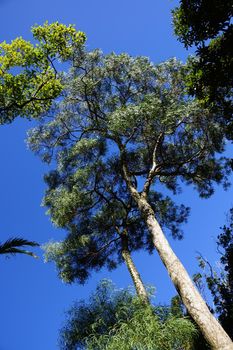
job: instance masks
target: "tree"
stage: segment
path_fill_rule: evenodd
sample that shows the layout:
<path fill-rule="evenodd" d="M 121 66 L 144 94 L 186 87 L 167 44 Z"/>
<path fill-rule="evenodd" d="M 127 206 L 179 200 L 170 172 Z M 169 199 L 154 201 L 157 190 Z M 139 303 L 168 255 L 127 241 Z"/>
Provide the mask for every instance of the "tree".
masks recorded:
<path fill-rule="evenodd" d="M 67 283 L 71 283 L 77 281 L 83 284 L 89 276 L 92 269 L 98 270 L 105 264 L 107 264 L 108 269 L 116 268 L 117 265 L 111 257 L 111 262 L 108 256 L 109 254 L 109 246 L 120 239 L 120 245 L 118 255 L 121 250 L 121 258 L 125 263 L 130 274 L 138 296 L 145 304 L 149 303 L 148 295 L 140 275 L 133 261 L 128 244 L 128 237 L 124 234 L 115 239 L 110 240 L 100 248 L 98 250 L 95 244 L 89 240 L 80 246 L 80 232 L 79 235 L 71 235 L 62 242 L 51 242 L 43 246 L 45 253 L 45 259 L 47 262 L 52 261 L 56 264 L 60 277 Z M 107 249 L 108 253 L 106 253 Z"/>
<path fill-rule="evenodd" d="M 44 245 L 46 261 L 55 261 L 60 276 L 64 282 L 71 283 L 75 281 L 83 284 L 90 275 L 92 270 L 98 270 L 105 266 L 110 270 L 115 269 L 121 262 L 125 263 L 132 278 L 138 296 L 148 303 L 147 293 L 138 271 L 132 259 L 132 252 L 141 249 L 146 246 L 150 254 L 153 249 L 153 244 L 141 219 L 133 202 L 125 197 L 125 201 L 118 199 L 112 188 L 108 188 L 107 194 L 102 201 L 102 205 L 97 215 L 92 216 L 87 213 L 87 207 L 85 202 L 80 203 L 77 208 L 74 203 L 74 209 L 79 211 L 84 214 L 76 224 L 72 223 L 72 218 L 65 216 L 68 212 L 62 214 L 63 206 L 59 198 L 57 203 L 59 206 L 55 212 L 62 215 L 65 221 L 61 222 L 54 221 L 56 224 L 66 228 L 68 234 L 65 240 L 61 242 L 51 242 Z M 154 193 L 154 201 L 156 201 L 156 212 L 163 224 L 172 230 L 173 237 L 177 238 L 182 238 L 182 233 L 179 229 L 179 224 L 186 220 L 189 210 L 183 206 L 175 206 L 171 200 L 167 197 L 163 198 L 160 194 Z M 53 171 L 47 178 L 48 182 L 55 178 Z M 46 200 L 50 200 L 50 190 L 48 196 Z M 95 190 L 99 193 L 98 189 Z"/>
<path fill-rule="evenodd" d="M 174 317 L 171 313 L 169 307 L 159 307 L 142 304 L 140 299 L 136 298 L 130 289 L 117 289 L 109 280 L 103 280 L 97 287 L 96 292 L 92 294 L 88 302 L 82 301 L 75 303 L 67 313 L 67 319 L 65 325 L 61 331 L 60 344 L 60 348 L 66 350 L 86 349 L 91 350 L 106 349 L 142 349 L 165 350 L 191 349 L 192 344 L 197 332 L 192 323 L 182 316 L 180 317 Z"/>
<path fill-rule="evenodd" d="M 58 225 L 79 232 L 77 240 L 81 247 L 84 240 L 90 240 L 96 246 L 102 238 L 91 224 L 100 217 L 108 208 L 106 218 L 117 220 L 117 227 L 122 230 L 134 221 L 137 229 L 129 234 L 132 245 L 139 245 L 149 250 L 155 247 L 188 311 L 198 325 L 213 349 L 232 349 L 232 342 L 220 325 L 210 312 L 206 304 L 193 284 L 185 269 L 171 248 L 160 225 L 164 224 L 159 217 L 159 197 L 164 188 L 176 193 L 179 191 L 181 182 L 193 185 L 203 198 L 212 195 L 214 183 L 222 183 L 227 187 L 228 164 L 226 158 L 215 155 L 224 151 L 224 139 L 221 131 L 213 120 L 210 112 L 199 105 L 198 101 L 191 98 L 186 93 L 184 79 L 187 69 L 174 59 L 156 66 L 143 57 L 133 58 L 125 54 L 104 56 L 97 50 L 77 57 L 74 68 L 67 78 L 67 85 L 61 102 L 53 106 L 50 114 L 43 119 L 41 125 L 30 133 L 29 142 L 32 149 L 40 154 L 45 161 L 55 160 L 58 168 L 46 178 L 49 185 L 44 201 L 54 222 Z M 107 229 L 110 235 L 113 229 L 116 237 L 116 228 L 111 226 Z M 175 222 L 179 222 L 180 218 L 175 216 Z"/>
<path fill-rule="evenodd" d="M 86 39 L 84 33 L 76 31 L 72 25 L 66 26 L 57 22 L 50 24 L 46 23 L 42 26 L 36 26 L 32 27 L 33 38 L 39 42 L 35 46 L 21 37 L 16 38 L 9 44 L 5 42 L 0 43 L 0 124 L 12 122 L 17 116 L 32 118 L 39 115 L 49 109 L 54 98 L 58 97 L 63 87 L 61 76 L 58 72 L 55 64 L 59 61 L 65 62 L 72 59 L 74 52 L 80 50 Z M 0 254 L 10 254 L 21 253 L 36 256 L 31 252 L 17 248 L 25 245 L 34 246 L 39 244 L 18 237 L 8 240 L 0 246 Z"/>
<path fill-rule="evenodd" d="M 232 13 L 232 0 L 223 1 L 219 0 L 180 0 L 180 6 L 173 11 L 174 30 L 179 39 L 187 48 L 193 45 L 197 46 L 196 54 L 198 59 L 191 59 L 190 73 L 187 79 L 190 92 L 198 97 L 204 104 L 218 112 L 218 121 L 228 137 L 232 140 L 233 134 L 232 112 L 233 110 L 232 102 L 233 66 L 233 55 L 232 42 L 233 36 Z"/>
<path fill-rule="evenodd" d="M 233 232 L 233 209 L 231 209 L 229 219 L 229 225 L 222 228 L 222 233 L 218 236 L 217 241 L 218 252 L 221 254 L 220 261 L 221 267 L 219 273 L 216 269 L 212 267 L 210 263 L 200 255 L 198 258 L 199 262 L 199 266 L 202 268 L 203 272 L 196 275 L 199 282 L 204 280 L 208 287 L 213 297 L 214 309 L 213 311 L 218 314 L 219 320 L 223 327 L 233 340 L 233 331 L 232 327 L 233 321 Z"/>
<path fill-rule="evenodd" d="M 39 244 L 33 241 L 29 241 L 21 238 L 12 238 L 10 239 L 9 239 L 3 243 L 0 244 L 0 254 L 12 255 L 17 254 L 24 254 L 29 255 L 36 258 L 37 256 L 33 253 L 24 249 L 20 249 L 23 248 L 21 247 L 28 246 L 32 247 L 39 246 Z"/>
<path fill-rule="evenodd" d="M 5 42 L 0 43 L 0 123 L 9 123 L 18 116 L 27 117 L 35 117 L 49 109 L 54 98 L 58 97 L 62 89 L 62 84 L 61 75 L 57 72 L 56 63 L 59 61 L 65 62 L 71 60 L 75 51 L 79 50 L 85 42 L 85 35 L 81 32 L 77 32 L 72 25 L 66 26 L 57 22 L 50 24 L 46 23 L 42 26 L 36 26 L 32 27 L 33 38 L 39 42 L 35 45 L 25 40 L 21 37 L 16 38 L 9 44 Z"/>

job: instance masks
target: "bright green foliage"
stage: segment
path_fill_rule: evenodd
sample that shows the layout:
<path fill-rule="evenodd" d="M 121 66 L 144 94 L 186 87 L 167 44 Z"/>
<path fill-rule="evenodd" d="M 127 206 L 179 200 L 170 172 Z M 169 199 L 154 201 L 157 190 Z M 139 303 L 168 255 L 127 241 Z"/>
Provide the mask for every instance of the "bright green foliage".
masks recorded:
<path fill-rule="evenodd" d="M 0 123 L 10 122 L 17 116 L 35 117 L 49 109 L 53 99 L 57 97 L 61 92 L 63 87 L 60 74 L 59 75 L 55 66 L 57 61 L 64 61 L 71 60 L 75 52 L 81 48 L 85 41 L 85 35 L 81 32 L 77 32 L 73 26 L 66 26 L 57 22 L 50 24 L 46 23 L 42 26 L 36 26 L 32 28 L 32 33 L 34 38 L 38 43 L 35 45 L 25 40 L 21 37 L 15 39 L 9 44 L 5 42 L 0 43 Z"/>
<path fill-rule="evenodd" d="M 35 26 L 32 28 L 32 32 L 35 39 L 39 41 L 39 46 L 44 52 L 48 52 L 50 59 L 55 57 L 64 61 L 71 59 L 75 53 L 75 49 L 77 49 L 86 42 L 86 37 L 84 33 L 76 30 L 73 25 L 66 26 L 57 22 L 50 24 L 46 23 L 42 26 Z"/>
<path fill-rule="evenodd" d="M 167 350 L 192 349 L 192 340 L 195 330 L 194 325 L 189 321 L 183 318 L 181 319 L 177 319 L 173 317 L 169 317 L 164 323 L 160 323 L 158 318 L 154 312 L 148 307 L 141 306 L 134 314 L 133 317 L 126 322 L 122 321 L 117 324 L 119 328 L 115 330 L 108 335 L 103 335 L 100 337 L 93 336 L 88 343 L 87 349 L 93 350 L 97 349 L 116 350 L 114 349 L 135 350 Z"/>
<path fill-rule="evenodd" d="M 179 39 L 187 48 L 193 45 L 197 45 L 197 60 L 191 60 L 190 73 L 187 80 L 190 93 L 197 96 L 204 104 L 218 112 L 218 120 L 229 138 L 233 138 L 232 113 L 232 109 L 233 61 L 233 45 L 232 47 L 233 36 L 232 14 L 233 14 L 232 0 L 180 0 L 180 6 L 173 11 L 174 26 L 175 32 Z"/>
<path fill-rule="evenodd" d="M 92 269 L 98 270 L 103 266 L 113 269 L 122 261 L 121 252 L 121 235 L 127 229 L 129 250 L 145 249 L 152 253 L 153 243 L 140 211 L 129 192 L 123 173 L 123 164 L 127 164 L 129 175 L 135 189 L 140 192 L 143 188 L 160 224 L 175 237 L 182 237 L 179 225 L 187 219 L 188 209 L 183 206 L 176 206 L 170 197 L 162 195 L 165 188 L 175 193 L 179 192 L 181 182 L 194 185 L 202 197 L 209 197 L 214 191 L 214 183 L 223 183 L 227 185 L 226 177 L 228 169 L 223 157 L 215 157 L 216 152 L 221 153 L 224 149 L 222 135 L 209 112 L 188 96 L 185 89 L 184 78 L 186 74 L 186 67 L 174 59 L 155 66 L 148 59 L 141 57 L 133 58 L 125 54 L 103 56 L 98 50 L 77 56 L 75 66 L 68 77 L 63 101 L 54 106 L 48 118 L 41 119 L 41 125 L 29 133 L 29 144 L 32 150 L 40 154 L 44 161 L 55 160 L 57 168 L 45 177 L 48 187 L 44 200 L 53 221 L 56 225 L 67 229 L 68 235 L 64 242 L 47 245 L 47 258 L 56 262 L 61 277 L 68 282 L 74 281 L 85 282 Z"/>
<path fill-rule="evenodd" d="M 196 350 L 210 350 L 210 348 L 202 334 L 200 329 L 193 319 L 187 311 L 179 295 L 177 295 L 171 299 L 171 314 L 176 317 L 184 317 L 188 320 L 193 323 L 196 328 L 197 332 L 194 338 L 193 339 L 193 349 Z"/>
<path fill-rule="evenodd" d="M 89 302 L 82 301 L 73 305 L 67 314 L 67 321 L 65 327 L 61 330 L 60 348 L 66 350 L 88 349 L 89 350 L 114 350 L 118 349 L 131 350 L 167 350 L 192 349 L 193 341 L 197 333 L 195 328 L 192 323 L 183 317 L 174 317 L 171 313 L 169 307 L 162 307 L 146 306 L 140 302 L 129 289 L 117 289 L 111 282 L 104 280 L 99 285 L 96 291 L 90 298 Z"/>

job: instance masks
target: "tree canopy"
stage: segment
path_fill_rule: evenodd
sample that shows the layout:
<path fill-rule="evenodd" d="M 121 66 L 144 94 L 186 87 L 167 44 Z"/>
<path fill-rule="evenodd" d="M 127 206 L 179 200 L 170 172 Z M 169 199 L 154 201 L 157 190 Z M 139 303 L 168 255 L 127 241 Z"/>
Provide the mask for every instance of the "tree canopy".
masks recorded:
<path fill-rule="evenodd" d="M 60 102 L 54 104 L 49 113 L 41 117 L 41 124 L 29 133 L 29 144 L 32 150 L 40 154 L 43 160 L 49 162 L 55 161 L 56 167 L 46 178 L 48 186 L 44 201 L 54 222 L 61 227 L 67 228 L 74 238 L 74 255 L 66 251 L 64 261 L 58 244 L 55 248 L 55 257 L 57 246 L 58 257 L 57 261 L 68 265 L 68 273 L 75 271 L 78 266 L 80 252 L 82 262 L 89 256 L 88 262 L 99 268 L 105 263 L 112 269 L 116 263 L 112 248 L 117 246 L 116 242 L 125 230 L 129 231 L 129 244 L 132 250 L 142 247 L 150 251 L 154 244 L 188 310 L 214 349 L 223 348 L 230 349 L 230 339 L 211 314 L 205 303 L 193 285 L 191 280 L 183 266 L 171 248 L 159 224 L 166 228 L 166 225 L 177 233 L 177 225 L 185 220 L 187 213 L 185 208 L 181 207 L 180 215 L 162 216 L 160 206 L 163 192 L 169 190 L 176 194 L 181 188 L 180 183 L 192 184 L 202 197 L 208 197 L 214 192 L 214 183 L 228 185 L 227 176 L 230 170 L 228 159 L 220 156 L 225 147 L 223 135 L 211 112 L 194 99 L 188 96 L 185 86 L 186 67 L 173 59 L 158 65 L 153 64 L 143 57 L 132 58 L 126 54 L 104 56 L 99 50 L 90 52 L 83 52 L 75 57 L 74 66 L 67 78 L 66 85 Z M 86 280 L 86 266 L 77 276 L 71 274 L 67 279 L 80 278 Z M 94 256 L 106 245 L 111 248 L 106 253 L 98 257 L 98 266 Z M 167 215 L 167 203 L 171 202 L 170 198 L 165 201 L 166 206 L 164 211 Z"/>
<path fill-rule="evenodd" d="M 110 270 L 126 259 L 124 254 L 143 249 L 151 253 L 155 247 L 188 311 L 213 349 L 233 349 L 230 339 L 210 312 L 181 263 L 171 248 L 165 236 L 169 233 L 175 238 L 182 238 L 181 224 L 187 220 L 189 208 L 175 203 L 173 196 L 181 191 L 184 184 L 193 186 L 203 198 L 212 196 L 216 184 L 229 185 L 228 176 L 233 164 L 222 155 L 225 149 L 225 136 L 233 138 L 232 119 L 232 50 L 229 45 L 232 39 L 232 5 L 228 0 L 224 7 L 219 1 L 215 1 L 217 12 L 209 1 L 181 1 L 181 6 L 174 11 L 175 32 L 186 47 L 196 44 L 198 57 L 189 59 L 186 66 L 174 58 L 157 65 L 142 57 L 133 58 L 126 54 L 115 54 L 103 55 L 99 50 L 85 51 L 84 45 L 86 38 L 84 33 L 76 31 L 74 27 L 56 23 L 33 27 L 32 32 L 37 44 L 32 44 L 20 37 L 9 43 L 0 43 L 0 123 L 10 123 L 18 116 L 39 119 L 39 126 L 29 132 L 29 144 L 32 150 L 40 155 L 43 161 L 51 163 L 55 169 L 44 177 L 48 187 L 43 201 L 54 223 L 68 232 L 64 241 L 51 243 L 46 246 L 47 259 L 55 261 L 60 277 L 67 282 L 85 282 L 93 270 L 98 270 L 105 266 Z M 83 302 L 72 309 L 68 327 L 63 330 L 63 345 L 75 349 L 77 344 L 88 349 L 172 349 L 191 349 L 195 330 L 193 324 L 183 317 L 175 317 L 170 310 L 162 313 L 127 291 L 114 291 L 106 282 L 99 286 L 89 305 Z M 212 294 L 221 296 L 221 301 L 215 300 L 218 312 L 229 301 L 229 291 L 217 276 L 207 278 Z M 11 253 L 33 254 L 18 247 L 37 243 L 19 239 L 11 239 L 0 246 L 0 254 Z M 222 260 L 229 269 L 232 246 L 229 228 L 224 228 L 224 233 L 218 237 L 226 252 Z M 57 62 L 73 61 L 69 74 L 62 74 L 57 67 Z"/>
<path fill-rule="evenodd" d="M 103 136 L 95 135 L 95 127 L 84 123 L 92 123 L 91 119 L 85 121 L 81 114 L 68 111 L 70 118 L 62 112 L 58 113 L 55 106 L 50 119 L 45 118 L 48 122 L 29 132 L 29 145 L 34 151 L 39 152 L 44 161 L 51 161 L 53 156 L 57 159 L 57 170 L 49 172 L 45 177 L 48 187 L 44 201 L 45 205 L 49 207 L 49 212 L 54 223 L 59 226 L 67 229 L 69 233 L 64 242 L 47 244 L 47 259 L 55 261 L 62 278 L 68 282 L 76 280 L 84 282 L 92 268 L 99 270 L 104 264 L 111 269 L 116 267 L 118 263 L 122 262 L 121 247 L 121 236 L 127 228 L 130 252 L 143 248 L 152 253 L 153 244 L 146 227 L 136 206 L 119 172 L 119 161 L 114 151 L 113 141 L 110 135 L 109 146 Z M 123 127 L 122 119 L 118 121 L 115 115 L 110 116 L 110 110 L 114 113 L 119 108 L 126 124 L 128 138 L 133 131 L 129 158 L 133 166 L 137 164 L 134 175 L 135 183 L 141 180 L 137 174 L 145 175 L 150 166 L 148 149 L 143 149 L 143 139 L 138 149 L 134 146 L 138 135 L 137 128 L 141 128 L 140 107 L 131 111 L 131 121 L 127 121 L 127 98 L 129 110 L 135 104 L 142 102 L 141 108 L 151 108 L 153 114 L 159 113 L 159 102 L 152 95 L 153 89 L 160 97 L 159 84 L 166 84 L 166 74 L 174 74 L 174 78 L 180 74 L 179 69 L 184 69 L 180 63 L 173 60 L 155 68 L 146 58 L 133 59 L 126 55 L 117 56 L 113 54 L 105 57 L 98 51 L 86 53 L 82 62 L 82 66 L 72 73 L 79 76 L 67 79 L 70 85 L 65 93 L 68 103 L 67 108 L 73 107 L 68 100 L 79 102 L 79 98 L 73 98 L 73 90 L 78 88 L 85 99 L 86 90 L 102 77 L 103 81 L 98 92 L 102 96 L 96 96 L 94 91 L 88 90 L 95 100 L 91 102 L 81 101 L 80 108 L 100 109 L 97 104 L 106 96 L 104 103 L 109 112 L 102 110 L 105 117 L 107 112 L 115 130 L 118 126 Z M 179 227 L 181 223 L 186 221 L 189 210 L 183 205 L 177 206 L 169 196 L 165 196 L 160 192 L 153 190 L 150 194 L 150 200 L 161 224 L 169 229 L 174 238 L 182 238 L 182 232 Z M 149 136 L 149 121 L 151 110 L 147 111 L 148 117 L 144 125 L 147 138 L 146 144 L 149 148 L 153 135 Z M 176 185 L 171 177 L 167 179 L 163 177 L 162 181 L 176 192 Z M 130 84 L 132 84 L 124 102 L 123 95 Z M 84 130 L 79 132 L 79 123 L 83 124 Z M 134 112 L 138 119 L 133 126 Z M 145 95 L 151 93 L 147 100 L 143 102 Z M 105 132 L 108 121 L 106 119 L 105 128 L 101 131 Z M 119 75 L 128 75 L 128 82 L 125 77 Z M 169 98 L 164 91 L 164 98 Z M 165 124 L 159 127 L 166 129 Z M 111 158 L 105 159 L 105 154 Z M 112 91 L 108 90 L 112 84 Z M 85 116 L 89 112 L 84 110 Z"/>
<path fill-rule="evenodd" d="M 61 76 L 56 68 L 58 60 L 63 62 L 71 60 L 74 54 L 84 43 L 86 38 L 83 32 L 76 31 L 72 25 L 66 26 L 57 22 L 50 24 L 46 22 L 44 25 L 32 27 L 33 38 L 38 42 L 35 45 L 19 36 L 10 43 L 5 42 L 0 43 L 0 123 L 10 123 L 16 116 L 29 117 L 35 117 L 49 109 L 54 98 L 58 97 L 62 89 Z"/>
<path fill-rule="evenodd" d="M 227 137 L 232 139 L 233 135 L 232 108 L 233 60 L 233 55 L 232 42 L 233 36 L 232 13 L 232 0 L 223 1 L 219 0 L 209 1 L 211 0 L 180 0 L 180 6 L 173 11 L 174 28 L 175 33 L 186 48 L 196 44 L 197 50 L 196 49 L 197 59 L 190 60 L 190 73 L 187 77 L 187 81 L 191 94 L 198 96 L 204 104 L 218 112 L 218 120 Z"/>

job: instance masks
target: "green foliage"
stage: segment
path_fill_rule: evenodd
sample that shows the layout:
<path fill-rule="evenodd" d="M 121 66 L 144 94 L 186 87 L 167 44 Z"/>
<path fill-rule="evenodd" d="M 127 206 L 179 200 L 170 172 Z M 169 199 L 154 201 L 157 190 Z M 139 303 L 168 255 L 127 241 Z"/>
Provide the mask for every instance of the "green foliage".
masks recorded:
<path fill-rule="evenodd" d="M 179 295 L 177 295 L 171 299 L 171 314 L 176 317 L 181 317 L 181 318 L 185 316 L 186 319 L 193 323 L 197 331 L 195 336 L 193 339 L 193 348 L 191 349 L 198 350 L 209 350 L 210 348 L 202 334 L 200 329 L 191 316 L 187 311 Z"/>
<path fill-rule="evenodd" d="M 122 257 L 122 251 L 121 238 L 117 230 L 120 222 L 125 215 L 125 212 L 116 200 L 106 205 L 102 205 L 95 215 L 82 218 L 75 224 L 67 224 L 68 235 L 64 241 L 58 242 L 50 242 L 44 245 L 45 255 L 46 261 L 55 262 L 60 278 L 67 283 L 77 281 L 83 284 L 89 276 L 92 270 L 99 271 L 104 265 L 111 270 L 115 268 L 124 261 Z M 156 206 L 156 212 L 162 223 L 170 229 L 174 238 L 182 239 L 182 233 L 178 227 L 186 218 L 188 211 L 184 206 L 176 207 L 169 197 L 164 198 L 160 195 L 154 193 L 153 199 Z M 128 242 L 130 251 L 135 251 L 144 248 L 151 253 L 153 249 L 153 244 L 144 224 L 141 220 L 140 214 L 134 205 L 129 214 L 127 221 L 122 227 L 127 227 L 129 242 Z M 79 207 L 81 211 L 86 206 L 84 202 L 77 204 L 77 200 L 72 200 L 68 208 L 70 215 L 76 215 Z M 56 201 L 60 206 L 55 209 L 58 210 L 59 216 L 64 214 L 66 197 L 63 197 L 60 201 L 59 196 Z M 66 219 L 68 214 L 66 211 L 65 215 Z M 88 212 L 84 210 L 83 215 Z M 155 196 L 157 201 L 155 202 Z"/>
<path fill-rule="evenodd" d="M 181 299 L 179 295 L 177 295 L 171 299 L 171 313 L 172 315 L 177 317 L 181 317 L 185 314 L 184 309 L 184 304 L 183 304 Z"/>
<path fill-rule="evenodd" d="M 219 0 L 180 0 L 180 7 L 176 8 L 173 12 L 174 20 L 174 26 L 175 32 L 181 42 L 185 44 L 186 47 L 193 45 L 193 44 L 198 45 L 202 42 L 206 40 L 214 38 L 221 32 L 225 32 L 228 28 L 230 19 L 232 15 L 232 1 L 230 0 L 223 1 Z"/>
<path fill-rule="evenodd" d="M 24 254 L 29 255 L 35 258 L 37 258 L 37 256 L 33 253 L 24 249 L 20 249 L 23 248 L 21 247 L 28 246 L 32 247 L 39 246 L 39 244 L 33 241 L 29 241 L 22 238 L 17 238 L 11 238 L 4 242 L 5 243 L 0 244 L 0 254 L 12 255 L 17 254 Z"/>
<path fill-rule="evenodd" d="M 99 285 L 96 291 L 90 298 L 89 302 L 81 302 L 74 304 L 67 314 L 68 318 L 66 325 L 61 331 L 60 348 L 66 350 L 87 349 L 91 350 L 116 349 L 133 350 L 131 349 L 145 350 L 154 349 L 165 350 L 192 349 L 192 344 L 197 332 L 192 323 L 183 317 L 174 317 L 170 312 L 169 307 L 161 307 L 147 306 L 135 297 L 129 289 L 117 289 L 110 281 L 104 280 Z"/>
<path fill-rule="evenodd" d="M 60 94 L 63 86 L 61 76 L 57 71 L 56 66 L 57 61 L 65 61 L 72 60 L 75 51 L 80 50 L 86 39 L 84 33 L 76 31 L 72 25 L 66 26 L 57 22 L 50 24 L 46 23 L 42 26 L 36 26 L 32 27 L 32 33 L 34 38 L 38 43 L 35 45 L 25 40 L 21 37 L 16 38 L 9 44 L 5 42 L 0 43 L 0 122 L 3 123 L 11 122 L 17 116 L 35 117 L 49 109 L 52 103 L 52 100 Z"/>
<path fill-rule="evenodd" d="M 101 337 L 95 337 L 94 335 L 88 343 L 87 349 L 104 349 L 108 350 L 121 349 L 130 350 L 134 349 L 143 350 L 177 350 L 181 348 L 186 349 L 191 349 L 190 343 L 192 342 L 193 335 L 195 331 L 193 324 L 184 318 L 180 319 L 169 317 L 164 323 L 160 323 L 154 312 L 149 308 L 141 308 L 136 311 L 131 319 L 127 323 L 121 321 L 116 331 L 111 332 L 109 336 L 102 335 Z"/>
<path fill-rule="evenodd" d="M 229 139 L 233 137 L 232 108 L 233 61 L 232 38 L 233 40 L 232 10 L 232 0 L 223 1 L 219 0 L 180 0 L 180 6 L 173 11 L 174 29 L 179 40 L 184 44 L 186 48 L 193 45 L 197 45 L 197 60 L 195 59 L 190 61 L 190 72 L 187 78 L 187 83 L 191 94 L 196 96 L 207 106 L 218 113 L 218 121 Z"/>
<path fill-rule="evenodd" d="M 38 46 L 42 49 L 43 52 L 47 52 L 51 59 L 55 57 L 63 61 L 68 60 L 72 58 L 75 52 L 79 47 L 85 43 L 86 37 L 84 33 L 76 30 L 73 25 L 66 25 L 56 22 L 49 24 L 47 22 L 42 26 L 36 26 L 32 27 L 32 33 L 35 39 L 38 40 L 39 44 Z"/>
<path fill-rule="evenodd" d="M 98 271 L 103 266 L 113 269 L 122 261 L 121 250 L 121 234 L 126 229 L 128 233 L 129 247 L 130 252 L 142 249 L 153 250 L 153 243 L 140 211 L 132 197 L 123 175 L 123 162 L 127 164 L 129 175 L 134 187 L 140 192 L 144 186 L 148 201 L 162 227 L 177 238 L 182 238 L 181 224 L 186 221 L 189 210 L 183 205 L 177 206 L 170 197 L 163 195 L 164 187 L 174 193 L 179 193 L 181 182 L 193 185 L 199 192 L 202 197 L 209 197 L 214 191 L 214 183 L 222 183 L 227 186 L 228 165 L 224 158 L 215 156 L 217 152 L 221 153 L 224 149 L 223 137 L 208 111 L 187 95 L 185 88 L 186 67 L 174 59 L 155 66 L 144 57 L 133 58 L 125 54 L 118 55 L 112 54 L 104 56 L 99 50 L 75 56 L 75 66 L 67 77 L 66 86 L 61 102 L 53 105 L 48 117 L 41 118 L 41 124 L 29 132 L 29 146 L 47 162 L 55 161 L 56 169 L 44 177 L 48 185 L 44 201 L 53 222 L 58 226 L 66 229 L 69 233 L 63 243 L 47 245 L 47 258 L 56 262 L 60 276 L 65 280 L 71 282 L 75 280 L 84 283 L 93 268 Z"/>

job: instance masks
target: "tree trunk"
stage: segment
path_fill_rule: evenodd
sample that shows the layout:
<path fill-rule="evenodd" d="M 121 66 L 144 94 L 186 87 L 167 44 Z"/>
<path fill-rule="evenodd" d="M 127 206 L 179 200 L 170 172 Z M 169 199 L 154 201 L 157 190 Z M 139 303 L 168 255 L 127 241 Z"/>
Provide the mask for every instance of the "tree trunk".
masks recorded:
<path fill-rule="evenodd" d="M 142 300 L 145 304 L 149 304 L 149 301 L 147 293 L 143 283 L 140 275 L 136 268 L 136 267 L 132 259 L 128 246 L 128 239 L 127 232 L 124 231 L 121 235 L 122 249 L 122 256 L 127 266 L 129 272 L 132 278 L 138 297 L 142 299 Z"/>
<path fill-rule="evenodd" d="M 183 265 L 173 251 L 166 238 L 159 224 L 155 218 L 155 215 L 153 210 L 145 198 L 138 193 L 135 188 L 131 188 L 131 192 L 137 203 L 147 225 L 148 229 L 152 236 L 154 245 L 160 256 L 176 288 L 182 299 L 182 300 L 188 311 L 195 321 L 213 350 L 233 350 L 233 344 L 230 338 L 213 315 L 212 315 L 205 302 L 197 290 Z"/>

